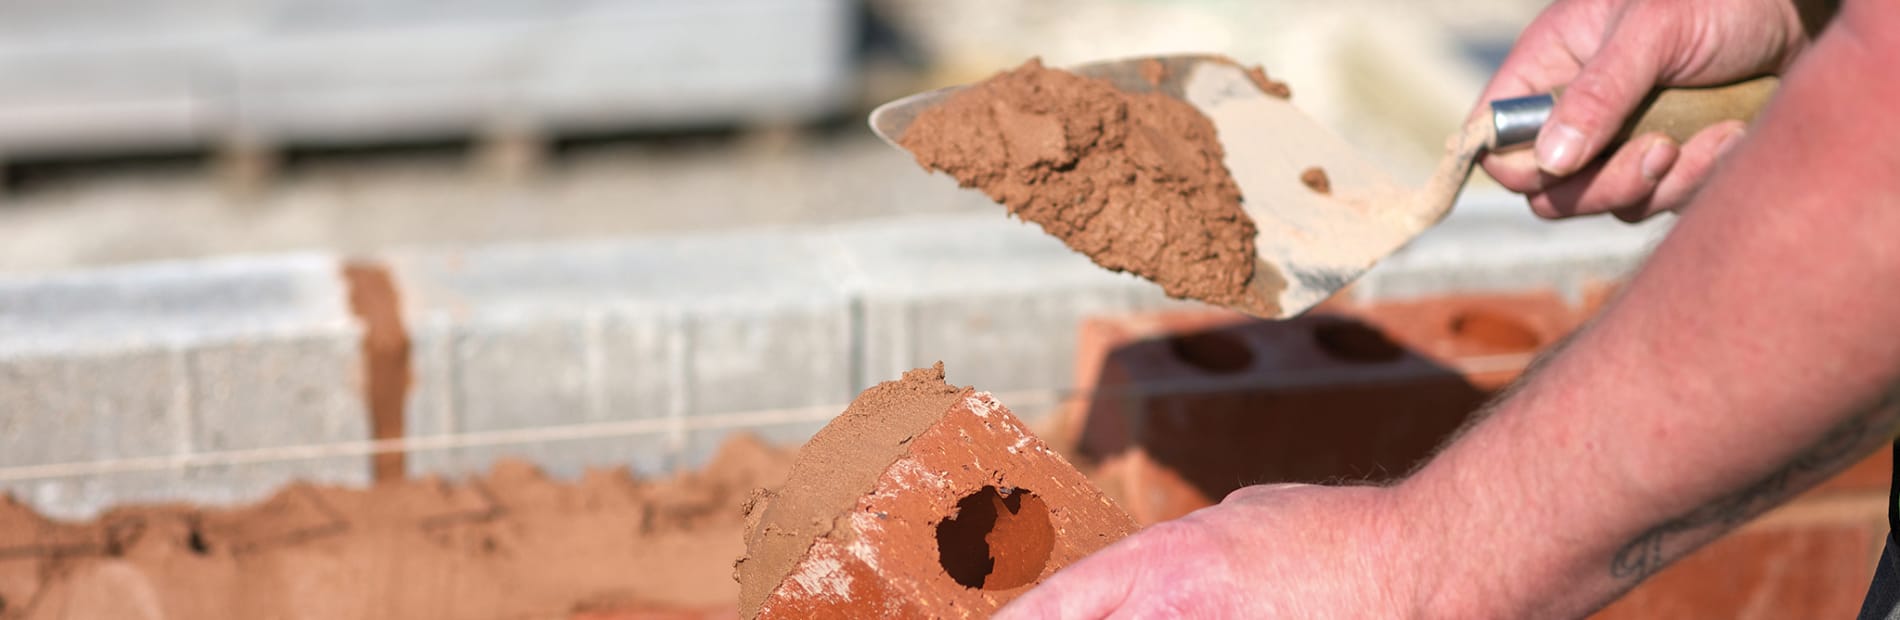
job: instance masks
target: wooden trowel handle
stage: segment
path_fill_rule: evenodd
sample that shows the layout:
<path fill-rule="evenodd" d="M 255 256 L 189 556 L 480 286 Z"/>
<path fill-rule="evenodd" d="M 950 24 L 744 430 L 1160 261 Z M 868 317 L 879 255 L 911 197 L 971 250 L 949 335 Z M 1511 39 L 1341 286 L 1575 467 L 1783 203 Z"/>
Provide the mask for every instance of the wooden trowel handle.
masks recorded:
<path fill-rule="evenodd" d="M 1661 89 L 1640 105 L 1613 141 L 1613 145 L 1645 133 L 1660 132 L 1681 143 L 1706 127 L 1725 121 L 1736 120 L 1751 122 L 1756 114 L 1778 87 L 1779 79 L 1771 75 L 1720 86 Z M 1559 87 L 1554 93 L 1500 100 L 1491 103 L 1496 138 L 1491 147 L 1494 151 L 1531 144 L 1547 119 L 1555 99 L 1562 96 L 1563 87 Z"/>

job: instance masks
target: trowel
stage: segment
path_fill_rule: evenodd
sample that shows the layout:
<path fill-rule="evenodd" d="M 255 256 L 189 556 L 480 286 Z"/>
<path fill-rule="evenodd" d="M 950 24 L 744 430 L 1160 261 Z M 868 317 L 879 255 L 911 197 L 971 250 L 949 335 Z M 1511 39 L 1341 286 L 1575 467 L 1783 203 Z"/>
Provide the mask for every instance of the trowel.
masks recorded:
<path fill-rule="evenodd" d="M 1444 155 L 1423 187 L 1405 186 L 1286 99 L 1263 91 L 1244 67 L 1222 56 L 1176 55 L 1130 58 L 1068 67 L 1068 71 L 1105 80 L 1128 92 L 1160 91 L 1195 106 L 1213 121 L 1225 152 L 1225 163 L 1241 190 L 1244 209 L 1257 226 L 1255 273 L 1245 298 L 1227 307 L 1262 319 L 1296 317 L 1341 289 L 1447 215 L 1481 153 L 1533 143 L 1561 91 L 1489 102 L 1489 114 L 1479 115 L 1448 139 Z M 1716 87 L 1661 89 L 1633 116 L 1618 140 L 1658 130 L 1681 142 L 1710 124 L 1732 119 L 1749 121 L 1776 88 L 1778 81 L 1771 76 Z M 955 86 L 918 94 L 879 106 L 870 116 L 870 125 L 881 138 L 895 146 L 917 114 L 944 101 L 963 87 Z M 1313 167 L 1324 171 L 1331 189 L 1323 194 L 1301 180 Z M 1158 61 L 1162 78 L 1151 82 Z"/>

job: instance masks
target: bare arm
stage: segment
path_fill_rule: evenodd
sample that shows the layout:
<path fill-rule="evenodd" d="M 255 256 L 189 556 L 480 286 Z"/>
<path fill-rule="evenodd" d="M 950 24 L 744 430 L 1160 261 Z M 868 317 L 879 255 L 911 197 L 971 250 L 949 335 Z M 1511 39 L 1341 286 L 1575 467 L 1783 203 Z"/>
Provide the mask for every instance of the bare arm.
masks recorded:
<path fill-rule="evenodd" d="M 1900 112 L 1900 12 L 1890 3 L 1855 1 L 1786 76 L 1782 93 L 1761 118 L 1753 137 L 1716 171 L 1673 231 L 1621 297 L 1480 423 L 1399 489 L 1401 513 L 1412 515 L 1416 532 L 1434 532 L 1449 546 L 1434 551 L 1448 562 L 1439 588 L 1428 583 L 1419 591 L 1443 596 L 1427 609 L 1494 609 L 1498 601 L 1536 617 L 1575 616 L 1602 605 L 1661 567 L 1892 440 L 1900 405 Z"/>
<path fill-rule="evenodd" d="M 1900 130 L 1900 11 L 1891 0 L 1854 0 L 1786 75 L 1780 95 L 1739 148 L 1725 157 L 1672 233 L 1617 301 L 1425 468 L 1397 487 L 1253 486 L 1231 493 L 1221 504 L 1148 528 L 1062 570 L 1004 610 L 1001 616 L 1074 618 L 1221 615 L 1240 617 L 1571 617 L 1594 610 L 1680 556 L 1801 491 L 1892 438 L 1900 410 Z M 1572 0 L 1551 10 L 1568 11 L 1637 4 Z M 1699 3 L 1653 2 L 1642 10 L 1708 10 Z M 1733 47 L 1759 38 L 1700 42 Z M 1730 8 L 1767 7 L 1737 0 Z"/>

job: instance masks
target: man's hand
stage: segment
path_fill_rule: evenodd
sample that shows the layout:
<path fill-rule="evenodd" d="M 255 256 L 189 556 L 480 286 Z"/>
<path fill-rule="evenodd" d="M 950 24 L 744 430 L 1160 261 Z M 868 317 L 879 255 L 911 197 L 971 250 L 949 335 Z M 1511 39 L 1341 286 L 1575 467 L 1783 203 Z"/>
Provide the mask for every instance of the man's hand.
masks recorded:
<path fill-rule="evenodd" d="M 1812 0 L 1723 0 L 1684 2 L 1677 0 L 1568 0 L 1548 8 L 1524 31 L 1479 101 L 1484 102 L 1566 87 L 1533 149 L 1489 156 L 1482 162 L 1486 171 L 1507 188 L 1526 195 L 1534 212 L 1548 219 L 1608 211 L 1631 223 L 1684 204 L 1717 159 L 1744 132 L 1741 122 L 1711 126 L 1680 146 L 1661 134 L 1636 135 L 1605 159 L 1593 164 L 1640 102 L 1658 87 L 1716 85 L 1781 70 L 1807 45 L 1811 34 L 1825 18 L 1825 3 Z"/>
<path fill-rule="evenodd" d="M 1069 567 L 1003 609 L 998 618 L 1207 617 L 1266 618 L 1372 618 L 1419 617 L 1419 592 L 1413 585 L 1437 537 L 1405 534 L 1395 489 L 1374 487 L 1326 487 L 1302 485 L 1264 485 L 1238 489 L 1220 504 L 1172 521 L 1156 524 Z M 1472 612 L 1461 617 L 1489 616 Z"/>

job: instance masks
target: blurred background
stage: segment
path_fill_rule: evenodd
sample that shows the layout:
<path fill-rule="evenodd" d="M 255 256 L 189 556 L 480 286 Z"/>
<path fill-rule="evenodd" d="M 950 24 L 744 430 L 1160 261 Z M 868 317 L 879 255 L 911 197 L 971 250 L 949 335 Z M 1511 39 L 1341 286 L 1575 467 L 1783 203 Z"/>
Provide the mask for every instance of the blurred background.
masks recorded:
<path fill-rule="evenodd" d="M 324 249 L 358 252 L 393 246 L 458 244 L 777 224 L 986 207 L 975 197 L 937 190 L 901 155 L 885 149 L 863 128 L 863 114 L 876 103 L 922 89 L 975 80 L 1037 55 L 1056 65 L 1129 55 L 1181 51 L 1225 53 L 1292 83 L 1302 108 L 1409 172 L 1428 165 L 1517 31 L 1541 5 L 1535 0 L 1268 2 L 1180 0 L 926 2 L 906 0 L 562 0 L 553 2 L 325 0 L 12 1 L 0 8 L 0 157 L 6 182 L 0 209 L 0 270 L 17 271 L 239 252 Z"/>
<path fill-rule="evenodd" d="M 1600 218 L 1545 223 L 1479 173 L 1449 218 L 1305 318 L 1269 323 L 1164 298 L 1153 284 L 1108 272 L 876 139 L 864 125 L 872 106 L 913 92 L 977 80 L 1037 56 L 1052 66 L 1158 52 L 1224 53 L 1290 84 L 1294 103 L 1406 179 L 1422 179 L 1518 32 L 1544 4 L 1536 0 L 693 0 L 0 0 L 0 618 L 731 618 L 747 494 L 782 482 L 796 449 L 866 387 L 942 360 L 952 383 L 988 390 L 1143 524 L 1183 515 L 1246 483 L 1383 479 L 1409 470 L 1549 345 L 1589 319 L 1671 223 L 1667 216 L 1633 227 Z M 1604 617 L 1823 617 L 1853 614 L 1882 541 L 1890 454 L 1881 455 L 1656 577 Z"/>

